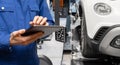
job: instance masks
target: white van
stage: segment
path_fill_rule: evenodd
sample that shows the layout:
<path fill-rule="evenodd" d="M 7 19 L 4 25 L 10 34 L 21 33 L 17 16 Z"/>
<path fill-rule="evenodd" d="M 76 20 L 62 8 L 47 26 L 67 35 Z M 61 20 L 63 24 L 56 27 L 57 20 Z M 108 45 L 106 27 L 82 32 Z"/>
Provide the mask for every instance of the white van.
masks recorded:
<path fill-rule="evenodd" d="M 81 24 L 80 39 L 81 51 L 83 56 L 89 58 L 102 57 L 100 56 L 106 55 L 111 56 L 120 57 L 120 0 L 81 0 L 81 3 L 80 3 L 82 10 L 82 17 L 81 17 L 82 19 Z"/>

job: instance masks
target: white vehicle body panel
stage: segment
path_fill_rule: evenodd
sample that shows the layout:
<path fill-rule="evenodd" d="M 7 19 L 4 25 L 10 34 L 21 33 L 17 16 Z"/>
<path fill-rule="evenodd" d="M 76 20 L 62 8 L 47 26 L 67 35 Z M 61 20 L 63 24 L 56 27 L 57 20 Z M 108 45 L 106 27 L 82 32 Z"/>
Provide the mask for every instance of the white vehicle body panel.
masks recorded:
<path fill-rule="evenodd" d="M 90 38 L 94 38 L 94 37 L 96 33 L 100 28 L 100 27 L 105 26 L 110 26 L 118 24 L 120 24 L 120 0 L 81 0 L 84 11 L 86 23 L 87 29 L 87 33 Z M 106 15 L 101 15 L 97 14 L 94 10 L 94 5 L 97 3 L 105 3 L 110 6 L 112 10 L 110 14 Z"/>

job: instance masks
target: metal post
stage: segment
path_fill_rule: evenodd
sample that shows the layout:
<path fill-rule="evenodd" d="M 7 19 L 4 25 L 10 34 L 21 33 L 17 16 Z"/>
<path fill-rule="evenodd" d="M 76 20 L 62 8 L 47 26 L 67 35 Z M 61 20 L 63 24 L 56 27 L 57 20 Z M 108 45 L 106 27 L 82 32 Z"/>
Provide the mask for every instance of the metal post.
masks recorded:
<path fill-rule="evenodd" d="M 60 6 L 59 2 L 61 1 L 58 0 L 54 0 L 55 2 L 55 23 L 56 25 L 60 25 L 59 22 L 60 24 L 59 17 L 60 17 L 59 14 L 59 10 Z"/>

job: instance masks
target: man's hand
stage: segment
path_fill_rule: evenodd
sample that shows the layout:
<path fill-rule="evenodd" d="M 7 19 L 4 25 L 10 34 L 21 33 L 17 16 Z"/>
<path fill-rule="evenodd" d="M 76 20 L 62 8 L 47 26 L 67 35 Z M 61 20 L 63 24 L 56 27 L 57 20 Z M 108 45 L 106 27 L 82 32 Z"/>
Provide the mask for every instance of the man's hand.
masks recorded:
<path fill-rule="evenodd" d="M 11 33 L 10 41 L 10 45 L 27 45 L 36 40 L 45 33 L 42 32 L 39 32 L 35 34 L 27 36 L 21 36 L 21 34 L 25 33 L 25 29 L 20 29 L 22 30 L 15 31 Z M 48 26 L 47 20 L 46 16 L 44 19 L 42 16 L 35 16 L 33 21 L 31 22 L 30 23 L 31 26 L 36 26 L 43 25 Z"/>
<path fill-rule="evenodd" d="M 47 20 L 46 16 L 44 19 L 42 16 L 35 16 L 33 21 L 30 22 L 30 25 L 34 26 L 39 25 L 43 25 L 48 26 Z"/>
<path fill-rule="evenodd" d="M 35 34 L 27 36 L 21 36 L 21 34 L 22 34 L 26 31 L 24 29 L 20 29 L 22 30 L 15 31 L 11 33 L 10 41 L 10 45 L 27 45 L 36 40 L 45 33 L 42 32 L 39 32 Z"/>

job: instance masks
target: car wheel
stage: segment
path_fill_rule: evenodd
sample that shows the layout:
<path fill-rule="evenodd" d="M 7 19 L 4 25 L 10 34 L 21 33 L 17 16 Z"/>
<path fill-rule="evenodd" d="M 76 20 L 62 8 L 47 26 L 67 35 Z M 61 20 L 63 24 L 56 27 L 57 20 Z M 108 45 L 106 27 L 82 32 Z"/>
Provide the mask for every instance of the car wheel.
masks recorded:
<path fill-rule="evenodd" d="M 90 38 L 88 38 L 87 33 L 85 21 L 83 19 L 83 22 L 81 24 L 81 42 L 80 40 L 81 48 L 81 52 L 84 57 L 89 58 L 93 58 L 97 57 L 91 45 L 90 46 L 91 42 Z"/>

